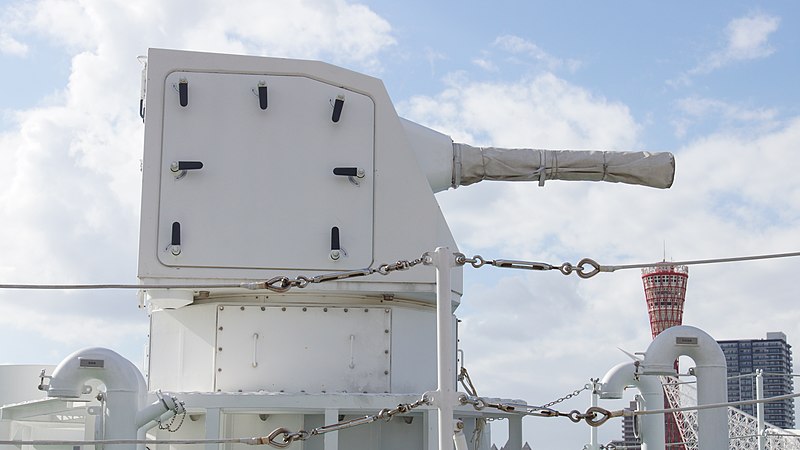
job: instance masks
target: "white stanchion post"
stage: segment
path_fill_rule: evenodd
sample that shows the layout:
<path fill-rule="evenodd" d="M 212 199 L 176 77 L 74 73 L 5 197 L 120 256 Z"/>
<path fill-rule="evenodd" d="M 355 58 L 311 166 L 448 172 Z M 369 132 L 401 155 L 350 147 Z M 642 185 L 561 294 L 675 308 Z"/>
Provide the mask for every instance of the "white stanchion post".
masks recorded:
<path fill-rule="evenodd" d="M 590 437 L 589 450 L 599 450 L 598 439 L 598 427 L 590 426 Z M 591 380 L 592 384 L 592 388 L 590 404 L 591 407 L 595 407 L 598 406 L 599 391 L 600 387 L 599 388 L 598 382 L 594 380 Z"/>
<path fill-rule="evenodd" d="M 764 435 L 765 429 L 765 403 L 757 403 L 757 422 L 758 444 L 758 450 L 766 450 L 766 436 Z M 756 400 L 763 400 L 764 396 L 763 371 L 762 369 L 756 369 Z"/>
<path fill-rule="evenodd" d="M 437 318 L 437 367 L 438 389 L 437 395 L 438 419 L 438 432 L 439 450 L 453 450 L 453 422 L 455 391 L 455 383 L 454 364 L 455 346 L 453 340 L 453 321 L 451 297 L 451 271 L 455 263 L 455 255 L 446 247 L 438 247 L 432 254 L 432 262 L 436 268 Z"/>

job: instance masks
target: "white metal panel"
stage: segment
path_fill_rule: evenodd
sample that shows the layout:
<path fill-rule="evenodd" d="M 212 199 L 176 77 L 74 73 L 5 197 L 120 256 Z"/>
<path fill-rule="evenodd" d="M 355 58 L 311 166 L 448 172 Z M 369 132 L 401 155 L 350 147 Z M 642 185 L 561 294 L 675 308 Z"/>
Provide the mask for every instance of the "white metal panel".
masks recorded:
<path fill-rule="evenodd" d="M 176 108 L 177 91 L 165 80 L 177 71 L 188 73 L 266 74 L 291 78 L 305 77 L 344 93 L 347 98 L 340 125 L 351 125 L 347 120 L 352 93 L 364 94 L 371 99 L 374 107 L 374 179 L 370 181 L 368 172 L 364 183 L 374 183 L 374 199 L 372 205 L 373 234 L 366 237 L 372 240 L 373 265 L 416 257 L 443 244 L 455 250 L 456 245 L 427 182 L 412 151 L 408 138 L 382 82 L 378 79 L 320 62 L 156 49 L 150 49 L 148 55 L 145 129 L 139 259 L 139 278 L 146 283 L 169 279 L 173 282 L 217 282 L 221 279 L 244 279 L 259 280 L 293 273 L 285 268 L 174 265 L 164 247 L 170 230 L 158 221 L 164 209 L 161 204 L 161 188 L 175 179 L 163 165 L 165 146 L 165 100 L 169 102 L 166 108 Z M 434 268 L 419 266 L 413 270 L 397 272 L 388 277 L 355 278 L 311 286 L 307 291 L 370 291 L 393 292 L 396 297 L 433 301 Z M 304 223 L 314 218 L 315 208 L 325 202 L 316 186 L 300 186 L 301 189 L 279 188 L 277 201 L 274 196 L 260 196 L 257 203 L 249 202 L 245 208 L 270 210 L 273 216 L 283 214 L 292 219 L 292 230 L 305 227 Z M 342 229 L 342 244 L 351 256 L 323 269 L 360 268 L 367 264 L 355 264 L 349 231 Z M 256 222 L 249 216 L 213 237 L 221 242 L 233 235 L 237 238 Z M 277 92 L 270 89 L 268 110 L 262 112 L 258 107 L 258 99 L 248 87 L 249 104 L 260 112 L 271 113 L 278 100 Z M 288 261 L 305 249 L 293 246 L 290 235 L 280 243 L 282 249 L 292 250 L 278 259 Z M 285 202 L 309 205 L 298 214 L 280 208 Z M 303 275 L 313 276 L 322 271 L 314 264 L 295 269 Z M 460 292 L 461 267 L 453 271 L 454 292 Z M 197 101 L 196 91 L 190 84 L 187 109 Z M 184 247 L 192 240 L 191 230 L 186 228 Z M 193 250 L 184 248 L 176 263 Z M 235 202 L 245 195 L 236 193 Z M 255 249 L 263 254 L 264 245 Z M 328 241 L 326 229 L 325 236 L 317 239 Z M 161 179 L 165 174 L 173 178 Z"/>
<path fill-rule="evenodd" d="M 434 309 L 415 309 L 394 307 L 392 316 L 394 331 L 392 339 L 392 393 L 416 393 L 437 389 L 436 324 L 436 315 Z"/>
<path fill-rule="evenodd" d="M 47 393 L 37 388 L 40 373 L 44 368 L 47 374 L 52 374 L 55 365 L 0 365 L 0 406 L 45 398 Z"/>
<path fill-rule="evenodd" d="M 158 258 L 164 265 L 180 267 L 269 268 L 331 270 L 361 268 L 371 265 L 373 254 L 373 208 L 374 104 L 370 97 L 306 77 L 227 73 L 173 72 L 165 78 L 158 244 Z M 169 167 L 175 161 L 201 161 L 203 166 L 178 178 Z M 341 245 L 347 255 L 337 260 L 330 258 L 332 227 L 339 227 Z M 335 167 L 355 167 L 365 172 L 356 185 L 347 177 L 332 174 Z M 181 252 L 175 257 L 170 246 L 173 222 L 179 222 L 181 227 Z M 268 88 L 268 108 L 262 111 L 256 93 L 260 82 Z M 187 105 L 181 106 L 177 89 L 183 79 L 188 84 Z M 332 121 L 334 104 L 341 95 L 345 99 L 339 122 Z"/>
<path fill-rule="evenodd" d="M 183 308 L 172 310 L 160 310 L 152 312 L 151 319 L 148 376 L 148 386 L 150 390 L 181 391 L 203 391 L 208 392 L 213 390 L 213 367 L 216 321 L 214 305 L 195 305 L 189 308 Z"/>
<path fill-rule="evenodd" d="M 292 392 L 356 392 L 381 393 L 389 391 L 390 379 L 391 310 L 387 308 L 298 306 L 276 307 L 226 305 L 218 307 L 216 374 L 216 390 L 226 392 L 247 391 Z"/>

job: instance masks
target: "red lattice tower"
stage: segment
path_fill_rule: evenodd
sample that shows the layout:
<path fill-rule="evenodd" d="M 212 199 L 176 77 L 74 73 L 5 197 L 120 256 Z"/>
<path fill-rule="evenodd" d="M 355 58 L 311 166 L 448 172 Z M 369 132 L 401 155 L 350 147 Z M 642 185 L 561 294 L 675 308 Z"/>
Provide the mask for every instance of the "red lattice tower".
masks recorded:
<path fill-rule="evenodd" d="M 653 339 L 664 330 L 670 327 L 682 324 L 683 309 L 688 278 L 688 270 L 687 266 L 660 265 L 642 269 L 642 277 Z"/>
<path fill-rule="evenodd" d="M 687 266 L 664 264 L 642 269 L 642 277 L 650 322 L 652 337 L 654 338 L 663 331 L 668 328 L 682 324 L 683 309 L 688 278 L 688 270 Z M 673 450 L 685 450 L 685 445 L 675 443 L 685 442 L 676 423 L 683 418 L 677 413 L 671 414 L 665 414 L 665 441 L 668 447 Z M 669 399 L 665 396 L 664 403 L 666 408 L 675 408 L 681 405 L 671 405 Z M 677 359 L 675 365 L 676 373 L 678 369 Z"/>

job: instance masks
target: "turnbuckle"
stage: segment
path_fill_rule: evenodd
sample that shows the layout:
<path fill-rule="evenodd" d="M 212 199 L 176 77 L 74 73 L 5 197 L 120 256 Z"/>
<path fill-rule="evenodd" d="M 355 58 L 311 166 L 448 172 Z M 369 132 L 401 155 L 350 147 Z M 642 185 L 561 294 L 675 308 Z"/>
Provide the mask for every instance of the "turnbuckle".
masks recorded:
<path fill-rule="evenodd" d="M 319 283 L 350 278 L 371 275 L 372 271 L 368 269 L 360 269 L 362 270 L 357 270 L 338 272 L 331 273 L 323 275 L 319 275 L 310 280 L 312 282 Z"/>
<path fill-rule="evenodd" d="M 471 258 L 466 257 L 463 253 L 455 253 L 455 260 L 456 264 L 462 266 L 468 263 L 474 268 L 479 268 L 488 264 L 500 268 L 522 269 L 540 271 L 558 270 L 564 275 L 569 275 L 574 272 L 580 277 L 584 279 L 590 278 L 596 275 L 600 272 L 608 269 L 593 260 L 589 258 L 581 259 L 577 265 L 566 262 L 556 266 L 547 263 L 519 260 L 508 260 L 504 259 L 488 260 L 477 254 Z"/>
<path fill-rule="evenodd" d="M 495 260 L 491 263 L 496 267 L 502 268 L 525 269 L 530 270 L 545 271 L 554 269 L 555 267 L 551 265 L 546 263 L 526 261 L 514 260 Z"/>
<path fill-rule="evenodd" d="M 488 407 L 500 410 L 506 412 L 515 412 L 516 410 L 515 406 L 499 403 L 489 402 L 485 399 L 481 397 L 473 397 L 461 394 L 459 397 L 459 403 L 463 405 L 472 405 L 475 410 L 480 411 Z"/>

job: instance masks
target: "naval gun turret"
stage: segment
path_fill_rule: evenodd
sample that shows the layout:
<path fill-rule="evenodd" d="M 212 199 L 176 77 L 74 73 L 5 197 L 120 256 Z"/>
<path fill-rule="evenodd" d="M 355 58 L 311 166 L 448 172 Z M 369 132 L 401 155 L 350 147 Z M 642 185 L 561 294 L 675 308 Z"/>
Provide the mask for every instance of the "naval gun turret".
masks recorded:
<path fill-rule="evenodd" d="M 208 438 L 262 433 L 270 425 L 304 428 L 414 399 L 436 387 L 435 268 L 423 265 L 382 276 L 373 269 L 416 258 L 438 247 L 457 248 L 433 193 L 483 180 L 604 180 L 664 188 L 671 185 L 675 164 L 671 154 L 515 150 L 472 147 L 398 116 L 381 80 L 320 62 L 151 49 L 146 65 L 145 136 L 139 270 L 144 304 L 151 318 L 147 371 L 148 389 L 182 393 L 191 421 L 176 437 L 204 436 Z M 309 439 L 305 448 L 435 448 L 430 426 L 437 418 L 425 411 L 407 414 L 408 420 L 381 424 L 381 433 L 348 429 L 315 444 Z M 521 415 L 466 409 L 459 412 L 469 436 L 488 417 L 509 417 L 516 431 Z M 325 273 L 346 274 L 330 282 L 309 284 L 283 292 L 265 287 L 264 280 L 310 280 Z M 462 268 L 452 268 L 450 299 L 454 310 L 462 294 Z M 471 448 L 488 449 L 488 431 Z"/>

